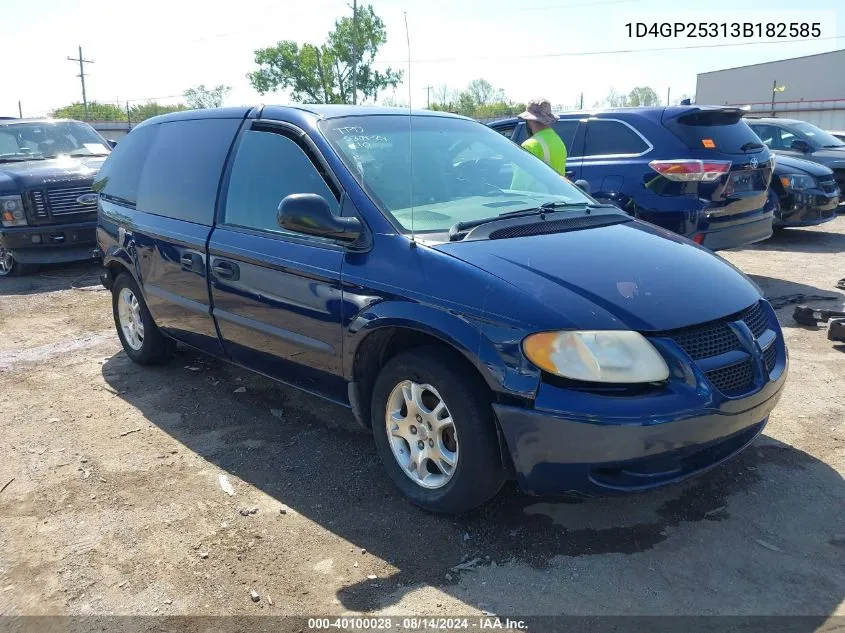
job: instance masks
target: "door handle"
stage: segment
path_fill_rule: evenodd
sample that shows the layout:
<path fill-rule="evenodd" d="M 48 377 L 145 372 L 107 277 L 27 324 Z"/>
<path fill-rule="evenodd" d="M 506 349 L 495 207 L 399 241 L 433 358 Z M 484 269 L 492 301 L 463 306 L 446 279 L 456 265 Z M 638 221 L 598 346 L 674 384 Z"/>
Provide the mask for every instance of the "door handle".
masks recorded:
<path fill-rule="evenodd" d="M 182 269 L 188 271 L 204 274 L 204 264 L 202 256 L 197 253 L 186 252 L 182 254 L 180 260 Z"/>
<path fill-rule="evenodd" d="M 239 269 L 236 264 L 223 260 L 216 260 L 212 267 L 212 271 L 216 277 L 229 280 L 239 280 Z"/>
<path fill-rule="evenodd" d="M 574 170 L 565 170 L 565 174 L 564 174 L 566 178 L 571 179 L 575 172 Z"/>

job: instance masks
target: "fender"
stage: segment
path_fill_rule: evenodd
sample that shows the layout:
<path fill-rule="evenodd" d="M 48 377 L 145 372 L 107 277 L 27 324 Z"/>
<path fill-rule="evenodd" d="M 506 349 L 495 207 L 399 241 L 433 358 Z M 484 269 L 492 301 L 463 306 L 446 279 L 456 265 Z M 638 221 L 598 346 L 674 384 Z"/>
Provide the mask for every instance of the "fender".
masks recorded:
<path fill-rule="evenodd" d="M 508 347 L 513 345 L 512 340 L 496 340 L 500 337 L 487 336 L 491 331 L 490 324 L 470 316 L 445 311 L 433 306 L 405 301 L 386 301 L 369 306 L 349 323 L 344 343 L 344 376 L 348 382 L 354 382 L 353 369 L 355 357 L 361 343 L 372 333 L 383 328 L 398 327 L 416 331 L 438 338 L 462 354 L 479 372 L 492 391 L 501 394 L 527 399 L 533 399 L 539 382 L 539 372 L 527 369 L 519 362 L 515 362 Z M 506 328 L 508 335 L 503 338 L 521 341 L 523 334 L 514 332 L 511 328 Z"/>

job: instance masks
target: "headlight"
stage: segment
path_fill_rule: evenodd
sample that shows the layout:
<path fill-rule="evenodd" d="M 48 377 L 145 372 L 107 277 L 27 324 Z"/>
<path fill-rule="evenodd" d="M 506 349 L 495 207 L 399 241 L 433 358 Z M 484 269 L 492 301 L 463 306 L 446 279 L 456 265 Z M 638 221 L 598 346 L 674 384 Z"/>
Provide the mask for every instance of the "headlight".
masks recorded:
<path fill-rule="evenodd" d="M 523 351 L 529 360 L 544 371 L 569 379 L 594 382 L 617 383 L 643 383 L 665 381 L 669 375 L 668 367 L 660 354 L 641 334 L 631 331 L 565 331 L 537 333 L 526 337 L 523 342 Z"/>
<path fill-rule="evenodd" d="M 6 196 L 0 196 L 0 220 L 5 227 L 22 226 L 26 226 L 27 222 L 24 211 L 22 199 L 20 195 L 10 195 Z"/>
<path fill-rule="evenodd" d="M 814 188 L 817 188 L 817 184 L 813 176 L 796 174 L 788 174 L 790 175 L 780 176 L 781 183 L 785 188 L 797 191 Z"/>

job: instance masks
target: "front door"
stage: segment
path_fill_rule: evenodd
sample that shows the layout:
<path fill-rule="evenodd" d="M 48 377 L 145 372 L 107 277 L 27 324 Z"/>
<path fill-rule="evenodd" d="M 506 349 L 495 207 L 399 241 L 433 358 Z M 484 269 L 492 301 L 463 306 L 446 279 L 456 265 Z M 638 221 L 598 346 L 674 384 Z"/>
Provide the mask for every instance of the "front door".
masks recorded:
<path fill-rule="evenodd" d="M 306 236 L 284 230 L 277 224 L 277 209 L 284 196 L 296 193 L 314 193 L 324 196 L 334 211 L 338 212 L 339 190 L 323 178 L 315 163 L 317 159 L 296 135 L 279 125 L 257 122 L 244 132 L 235 153 L 217 225 L 210 238 L 208 252 L 213 311 L 227 353 L 234 362 L 309 391 L 345 402 L 345 382 L 342 377 L 341 294 L 340 276 L 344 249 L 331 239 Z"/>

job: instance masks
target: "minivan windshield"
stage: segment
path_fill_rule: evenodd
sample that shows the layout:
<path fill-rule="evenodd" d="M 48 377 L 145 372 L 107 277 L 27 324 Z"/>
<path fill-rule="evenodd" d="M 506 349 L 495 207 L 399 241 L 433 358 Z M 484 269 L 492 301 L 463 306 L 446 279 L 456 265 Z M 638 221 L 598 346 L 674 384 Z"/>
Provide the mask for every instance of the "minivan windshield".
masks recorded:
<path fill-rule="evenodd" d="M 347 167 L 374 202 L 406 232 L 445 232 L 457 222 L 469 222 L 511 212 L 532 209 L 546 203 L 562 203 L 554 206 L 594 204 L 593 200 L 543 162 L 488 127 L 470 120 L 437 116 L 403 116 L 390 114 L 347 117 L 327 120 L 320 124 L 321 130 Z"/>
<path fill-rule="evenodd" d="M 802 135 L 816 148 L 834 148 L 845 147 L 845 142 L 813 125 L 805 122 L 795 122 L 790 127 Z"/>
<path fill-rule="evenodd" d="M 105 143 L 103 138 L 87 124 L 73 121 L 44 121 L 40 122 L 12 123 L 0 124 L 0 162 L 6 162 L 22 160 L 35 160 L 53 158 L 64 155 L 73 156 L 104 156 L 110 154 L 110 149 Z"/>

